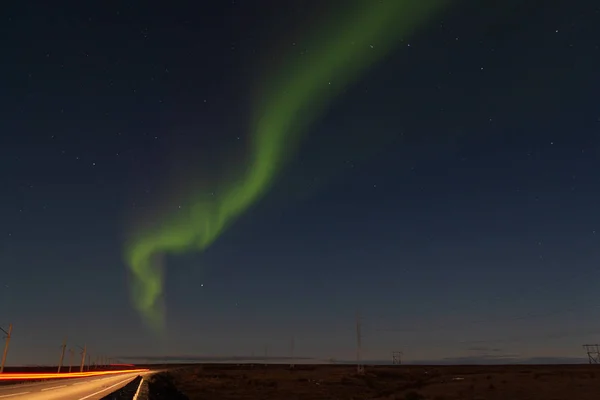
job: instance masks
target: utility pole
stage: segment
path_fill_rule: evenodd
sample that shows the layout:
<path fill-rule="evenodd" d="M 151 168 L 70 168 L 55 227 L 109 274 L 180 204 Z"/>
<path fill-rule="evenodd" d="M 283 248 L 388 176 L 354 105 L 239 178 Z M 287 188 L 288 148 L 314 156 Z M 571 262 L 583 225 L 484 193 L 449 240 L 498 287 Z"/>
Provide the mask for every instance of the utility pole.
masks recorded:
<path fill-rule="evenodd" d="M 72 348 L 70 348 L 68 349 L 69 355 L 69 373 L 73 372 L 72 371 L 73 361 L 74 352 Z"/>
<path fill-rule="evenodd" d="M 291 362 L 290 367 L 292 370 L 295 366 L 294 360 L 295 362 L 294 356 L 295 344 L 295 340 L 293 336 L 292 335 L 290 346 L 290 358 Z"/>
<path fill-rule="evenodd" d="M 8 352 L 12 329 L 12 324 L 9 324 L 8 329 L 9 330 L 4 330 L 4 329 L 0 327 L 0 330 L 6 335 L 5 338 L 5 344 L 2 358 L 0 366 L 0 374 L 3 373 L 6 360 Z"/>
<path fill-rule="evenodd" d="M 359 314 L 357 311 L 356 316 L 356 329 L 357 347 L 356 351 L 357 363 L 357 374 L 362 375 L 364 372 L 364 367 L 362 364 L 362 340 L 361 323 L 361 319 Z"/>
<path fill-rule="evenodd" d="M 66 343 L 67 339 L 66 338 L 63 340 L 63 344 L 61 346 L 61 354 L 59 362 L 58 369 L 57 373 L 60 373 L 63 363 L 66 349 Z"/>
<path fill-rule="evenodd" d="M 87 348 L 87 347 L 84 343 L 84 347 L 80 349 L 82 350 L 81 355 L 82 355 L 80 368 L 80 372 L 83 372 L 84 370 L 86 356 Z"/>

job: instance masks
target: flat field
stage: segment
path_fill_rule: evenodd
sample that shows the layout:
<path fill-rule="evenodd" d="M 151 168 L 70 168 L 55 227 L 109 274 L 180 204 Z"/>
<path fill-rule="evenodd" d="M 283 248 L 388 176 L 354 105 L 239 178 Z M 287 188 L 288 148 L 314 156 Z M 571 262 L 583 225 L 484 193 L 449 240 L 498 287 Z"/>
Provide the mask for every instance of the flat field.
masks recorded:
<path fill-rule="evenodd" d="M 174 399 L 231 400 L 235 399 L 254 400 L 293 400 L 297 399 L 324 400 L 344 399 L 415 400 L 421 399 L 442 400 L 458 399 L 463 400 L 596 400 L 600 399 L 600 365 L 533 365 L 473 366 L 367 366 L 364 375 L 357 375 L 355 367 L 346 365 L 297 365 L 291 370 L 288 365 L 243 365 L 205 364 L 180 368 L 155 376 L 150 383 L 151 390 L 156 396 L 151 395 L 150 400 L 164 398 L 164 394 L 169 393 L 168 397 Z"/>

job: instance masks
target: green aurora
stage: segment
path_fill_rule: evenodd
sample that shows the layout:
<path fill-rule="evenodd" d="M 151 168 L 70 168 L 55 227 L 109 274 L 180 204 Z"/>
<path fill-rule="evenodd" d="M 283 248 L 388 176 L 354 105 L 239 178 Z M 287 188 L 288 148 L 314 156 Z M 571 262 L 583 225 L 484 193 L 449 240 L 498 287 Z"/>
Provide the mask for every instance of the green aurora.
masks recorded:
<path fill-rule="evenodd" d="M 333 20 L 324 21 L 321 27 L 310 33 L 312 39 L 305 46 L 306 52 L 291 54 L 276 71 L 269 71 L 267 87 L 259 88 L 262 92 L 250 129 L 252 139 L 248 161 L 243 173 L 230 182 L 223 182 L 213 196 L 194 195 L 180 201 L 186 207 L 155 216 L 149 227 L 135 226 L 125 245 L 125 260 L 132 276 L 131 287 L 133 304 L 148 325 L 160 333 L 164 327 L 165 308 L 163 302 L 163 286 L 164 272 L 161 260 L 164 255 L 203 251 L 215 241 L 241 214 L 265 195 L 282 172 L 287 161 L 291 159 L 309 125 L 327 110 L 327 106 L 336 95 L 355 81 L 366 69 L 386 56 L 403 39 L 407 39 L 447 5 L 447 0 L 363 0 L 353 2 L 345 9 L 339 10 Z M 189 187 L 195 187 L 195 182 L 189 182 Z"/>

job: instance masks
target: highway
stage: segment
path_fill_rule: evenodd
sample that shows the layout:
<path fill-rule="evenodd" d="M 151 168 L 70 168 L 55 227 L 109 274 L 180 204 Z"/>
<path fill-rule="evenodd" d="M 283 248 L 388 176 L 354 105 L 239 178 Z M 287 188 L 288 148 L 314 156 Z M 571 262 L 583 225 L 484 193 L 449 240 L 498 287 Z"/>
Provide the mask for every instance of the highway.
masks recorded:
<path fill-rule="evenodd" d="M 6 386 L 0 386 L 0 400 L 21 400 L 25 399 L 30 400 L 97 400 L 121 388 L 130 382 L 138 376 L 144 376 L 154 372 L 143 372 L 127 373 L 105 376 L 99 376 L 80 378 L 75 378 L 57 379 L 49 381 L 34 383 L 18 384 Z"/>

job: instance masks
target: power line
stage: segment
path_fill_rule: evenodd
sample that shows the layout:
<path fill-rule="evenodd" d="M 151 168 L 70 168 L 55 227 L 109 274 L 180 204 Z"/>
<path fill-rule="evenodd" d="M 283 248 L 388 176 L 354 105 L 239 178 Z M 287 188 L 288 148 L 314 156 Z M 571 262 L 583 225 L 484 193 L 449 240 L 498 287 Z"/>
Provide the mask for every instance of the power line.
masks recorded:
<path fill-rule="evenodd" d="M 443 343 L 439 343 L 428 341 L 426 345 L 429 347 L 445 347 L 449 344 L 457 344 L 467 346 L 487 344 L 510 343 L 521 343 L 529 341 L 540 341 L 572 337 L 572 338 L 588 336 L 600 334 L 600 329 L 593 329 L 591 330 L 586 330 L 566 331 L 544 334 L 546 335 L 536 335 L 518 336 L 505 338 L 474 340 L 452 340 Z"/>
<path fill-rule="evenodd" d="M 493 318 L 481 319 L 464 322 L 460 321 L 461 322 L 447 323 L 431 327 L 411 328 L 401 328 L 397 329 L 391 328 L 380 328 L 374 329 L 375 331 L 386 332 L 409 333 L 416 333 L 434 331 L 448 329 L 460 329 L 466 326 L 495 322 L 509 322 L 534 319 L 570 313 L 581 309 L 581 307 L 572 307 L 564 310 L 558 310 L 542 313 L 531 313 L 519 316 L 500 318 Z M 598 305 L 594 305 L 593 308 L 600 308 Z"/>
<path fill-rule="evenodd" d="M 531 285 L 526 292 L 528 296 L 541 294 L 555 290 L 555 288 L 550 285 L 543 285 L 535 281 L 534 285 Z M 588 276 L 591 272 L 589 269 L 584 271 L 579 271 L 568 276 L 560 280 L 562 284 L 569 283 L 573 283 L 578 278 Z M 457 306 L 446 309 L 444 313 L 450 313 L 458 311 L 462 312 L 467 311 L 474 311 L 472 307 Z M 489 303 L 496 302 L 503 302 L 505 299 L 505 295 L 497 295 L 490 298 L 480 301 L 479 304 L 483 302 Z M 383 320 L 387 320 L 391 317 L 388 315 L 382 315 L 378 316 L 372 315 L 372 317 Z M 525 296 L 511 296 L 510 299 L 513 300 L 520 298 L 521 300 L 525 299 Z M 579 306 L 575 306 L 568 310 L 570 312 L 578 308 L 582 308 Z M 421 330 L 429 330 L 432 328 L 424 328 Z M 396 330 L 390 329 L 391 330 L 401 332 L 401 329 Z M 412 328 L 406 331 L 413 331 Z M 597 305 L 593 307 L 600 307 Z M 487 321 L 480 321 L 482 322 L 488 322 Z M 563 311 L 559 311 L 561 314 Z M 461 325 L 465 325 L 462 322 Z"/>
<path fill-rule="evenodd" d="M 583 336 L 594 335 L 600 333 L 600 329 L 594 329 L 590 330 L 580 330 L 572 332 L 564 331 L 555 333 L 551 333 L 544 335 L 539 335 L 519 336 L 510 338 L 487 340 L 482 340 L 462 341 L 458 343 L 471 344 L 496 343 L 515 343 L 522 342 L 530 340 L 540 340 L 559 339 L 569 337 L 579 337 Z"/>

